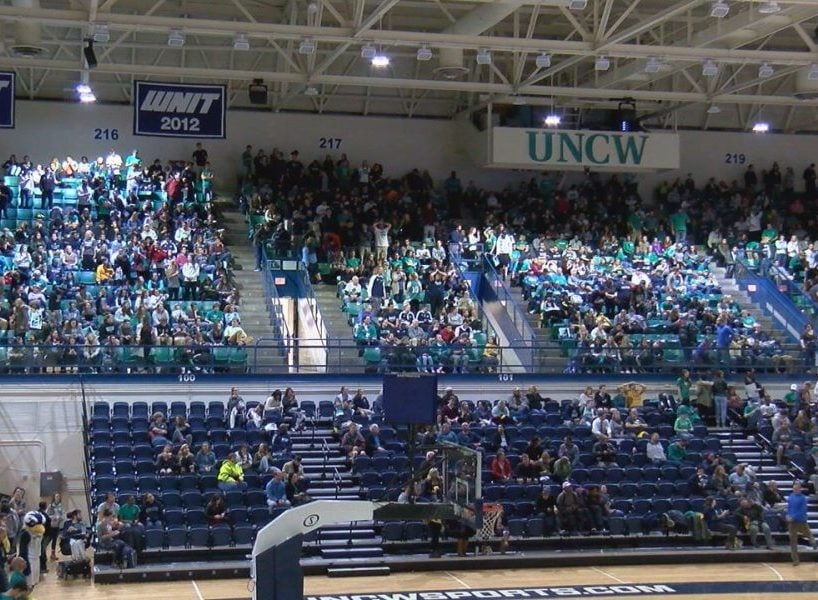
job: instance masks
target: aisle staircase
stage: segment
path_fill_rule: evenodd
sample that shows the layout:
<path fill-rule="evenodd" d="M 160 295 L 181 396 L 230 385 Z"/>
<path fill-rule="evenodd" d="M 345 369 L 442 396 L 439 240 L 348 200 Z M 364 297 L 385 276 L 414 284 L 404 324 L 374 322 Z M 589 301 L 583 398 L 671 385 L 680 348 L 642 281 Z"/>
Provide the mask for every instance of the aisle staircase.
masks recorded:
<path fill-rule="evenodd" d="M 356 484 L 331 428 L 331 423 L 324 419 L 319 419 L 302 431 L 293 435 L 293 453 L 301 455 L 306 477 L 310 478 L 309 494 L 316 500 L 360 500 L 360 486 Z M 367 564 L 383 556 L 382 539 L 376 532 L 373 521 L 358 521 L 329 525 L 321 528 L 308 537 L 306 543 L 307 549 L 318 550 L 318 556 L 313 560 L 330 561 L 329 569 L 340 568 L 350 574 L 351 562 L 359 562 L 364 558 Z M 355 566 L 380 567 L 377 563 Z"/>
<path fill-rule="evenodd" d="M 727 430 L 715 431 L 711 430 L 710 435 L 717 437 L 721 440 L 722 453 L 735 453 L 736 462 L 749 465 L 756 472 L 756 478 L 760 483 L 764 483 L 775 480 L 781 493 L 786 497 L 791 493 L 795 477 L 788 467 L 777 465 L 775 457 L 771 452 L 763 447 L 755 436 L 747 433 L 737 427 Z M 808 522 L 814 535 L 818 535 L 818 501 L 814 495 L 809 501 L 808 510 Z"/>
<path fill-rule="evenodd" d="M 281 325 L 271 312 L 267 302 L 262 273 L 254 271 L 255 259 L 254 250 L 248 236 L 248 228 L 244 217 L 233 204 L 223 203 L 219 205 L 221 212 L 220 226 L 224 229 L 223 239 L 233 257 L 235 264 L 233 274 L 234 283 L 239 291 L 241 300 L 240 304 L 241 324 L 246 333 L 253 338 L 255 343 L 248 345 L 248 364 L 255 367 L 253 373 L 276 373 L 287 372 L 286 354 L 271 346 L 280 343 L 282 336 Z"/>
<path fill-rule="evenodd" d="M 541 326 L 542 320 L 539 314 L 530 314 L 527 309 L 528 304 L 522 293 L 522 287 L 507 285 L 509 294 L 520 311 L 525 314 L 526 319 L 534 334 L 534 339 L 536 347 L 536 351 L 533 356 L 534 364 L 540 372 L 551 373 L 563 373 L 571 359 L 563 350 L 559 342 L 553 338 L 551 329 Z M 505 309 L 509 312 L 514 309 L 506 303 Z"/>
<path fill-rule="evenodd" d="M 359 354 L 354 342 L 352 328 L 349 324 L 347 315 L 341 310 L 341 301 L 337 296 L 336 285 L 320 283 L 314 286 L 315 299 L 327 330 L 326 346 L 327 350 L 327 364 L 337 366 L 337 374 L 364 373 L 365 361 Z"/>

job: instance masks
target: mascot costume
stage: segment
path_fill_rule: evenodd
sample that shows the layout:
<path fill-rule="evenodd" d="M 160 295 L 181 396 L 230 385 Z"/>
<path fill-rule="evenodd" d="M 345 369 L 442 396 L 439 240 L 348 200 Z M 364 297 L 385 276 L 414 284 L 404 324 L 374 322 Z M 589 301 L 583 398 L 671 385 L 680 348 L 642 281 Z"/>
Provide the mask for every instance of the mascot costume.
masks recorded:
<path fill-rule="evenodd" d="M 40 582 L 40 557 L 45 529 L 45 515 L 39 512 L 32 511 L 25 514 L 23 521 L 24 527 L 19 539 L 19 556 L 26 560 L 27 566 L 24 572 L 27 578 L 28 584 L 32 588 Z"/>

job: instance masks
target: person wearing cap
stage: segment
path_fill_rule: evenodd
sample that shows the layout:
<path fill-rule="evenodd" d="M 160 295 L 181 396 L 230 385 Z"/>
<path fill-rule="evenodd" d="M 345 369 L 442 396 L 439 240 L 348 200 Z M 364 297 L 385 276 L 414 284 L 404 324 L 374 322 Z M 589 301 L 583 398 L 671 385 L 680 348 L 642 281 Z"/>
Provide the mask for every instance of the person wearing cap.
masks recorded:
<path fill-rule="evenodd" d="M 678 438 L 667 447 L 667 460 L 672 463 L 681 464 L 687 456 L 687 439 L 683 436 Z"/>
<path fill-rule="evenodd" d="M 217 478 L 219 489 L 225 492 L 237 489 L 246 489 L 246 485 L 242 468 L 237 462 L 236 454 L 231 452 L 224 461 L 221 466 Z"/>
<path fill-rule="evenodd" d="M 557 497 L 556 502 L 561 534 L 569 535 L 579 529 L 581 522 L 581 500 L 570 481 L 564 481 L 562 484 L 562 490 Z"/>

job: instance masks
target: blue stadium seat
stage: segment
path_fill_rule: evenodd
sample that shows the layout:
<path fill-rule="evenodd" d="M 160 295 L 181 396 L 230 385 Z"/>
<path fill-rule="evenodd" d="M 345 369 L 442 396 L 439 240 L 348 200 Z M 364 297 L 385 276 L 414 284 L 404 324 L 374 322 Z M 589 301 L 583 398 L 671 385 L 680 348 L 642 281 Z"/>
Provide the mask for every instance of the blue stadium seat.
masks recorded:
<path fill-rule="evenodd" d="M 170 533 L 170 528 L 179 526 L 180 527 L 184 525 L 185 519 L 184 511 L 180 509 L 166 509 L 164 511 L 164 522 L 169 528 L 168 533 Z M 172 544 L 169 537 L 168 542 L 169 545 L 180 545 L 178 544 Z"/>
<path fill-rule="evenodd" d="M 166 490 L 163 485 L 162 490 L 161 499 L 162 503 L 166 509 L 176 509 L 182 507 L 182 498 L 178 491 L 172 490 Z M 159 480 L 164 484 L 166 480 Z"/>
<path fill-rule="evenodd" d="M 109 462 L 114 460 L 114 449 L 109 446 L 102 446 L 98 447 L 92 447 L 93 461 L 107 461 Z"/>
<path fill-rule="evenodd" d="M 165 546 L 165 532 L 161 529 L 146 529 L 145 534 L 145 547 L 150 550 L 161 549 Z"/>
<path fill-rule="evenodd" d="M 205 512 L 204 508 L 193 508 L 186 511 L 185 515 L 185 519 L 188 525 L 192 527 L 198 525 L 206 525 L 207 521 Z"/>
<path fill-rule="evenodd" d="M 184 548 L 187 544 L 187 530 L 183 527 L 169 527 L 166 535 L 167 544 L 169 548 Z"/>
<path fill-rule="evenodd" d="M 210 543 L 211 547 L 227 546 L 231 545 L 233 536 L 231 527 L 225 523 L 211 527 L 210 532 Z"/>
<path fill-rule="evenodd" d="M 428 533 L 426 524 L 420 521 L 406 521 L 404 528 L 404 536 L 407 541 L 411 541 L 425 539 L 427 538 Z"/>
<path fill-rule="evenodd" d="M 245 497 L 245 501 L 248 507 L 259 506 L 263 506 L 266 502 L 266 492 L 262 489 L 251 489 L 246 492 Z"/>
<path fill-rule="evenodd" d="M 110 492 L 115 492 L 116 488 L 116 482 L 113 476 L 108 475 L 95 478 L 93 487 L 98 494 L 104 494 Z"/>
<path fill-rule="evenodd" d="M 526 522 L 526 535 L 529 537 L 543 537 L 545 534 L 545 522 L 543 518 L 538 516 L 529 518 Z"/>
<path fill-rule="evenodd" d="M 526 532 L 526 519 L 520 518 L 513 518 L 509 519 L 508 518 L 507 527 L 510 535 L 514 537 L 523 537 Z"/>
<path fill-rule="evenodd" d="M 232 538 L 236 546 L 248 546 L 252 544 L 255 537 L 255 530 L 252 525 L 244 524 L 240 524 L 233 527 Z"/>
<path fill-rule="evenodd" d="M 97 477 L 104 476 L 112 476 L 114 473 L 114 463 L 111 461 L 95 461 L 93 464 L 94 475 Z"/>
<path fill-rule="evenodd" d="M 114 402 L 112 410 L 112 417 L 121 417 L 130 418 L 130 406 L 127 402 L 117 401 L 119 402 Z"/>
<path fill-rule="evenodd" d="M 210 531 L 207 527 L 201 526 L 191 527 L 188 532 L 187 539 L 188 546 L 194 548 L 210 547 Z"/>
<path fill-rule="evenodd" d="M 131 406 L 131 414 L 132 418 L 138 418 L 136 417 L 146 418 L 149 416 L 147 403 L 143 401 L 135 401 Z"/>
<path fill-rule="evenodd" d="M 154 401 L 151 405 L 151 414 L 161 413 L 166 416 L 168 415 L 168 407 L 167 402 L 163 401 Z"/>
<path fill-rule="evenodd" d="M 403 541 L 404 529 L 404 525 L 403 521 L 390 521 L 384 523 L 381 529 L 381 534 L 385 542 L 386 541 Z"/>
<path fill-rule="evenodd" d="M 109 404 L 104 401 L 96 401 L 93 406 L 92 413 L 93 417 L 101 417 L 99 416 L 109 417 L 111 409 Z"/>
<path fill-rule="evenodd" d="M 249 512 L 246 507 L 240 506 L 242 507 L 235 507 L 229 508 L 228 514 L 233 523 L 235 524 L 248 522 L 249 518 Z"/>
<path fill-rule="evenodd" d="M 190 509 L 201 508 L 203 505 L 203 497 L 201 493 L 197 490 L 194 491 L 190 490 L 182 493 L 181 496 L 181 501 L 185 508 Z"/>
<path fill-rule="evenodd" d="M 270 510 L 266 507 L 251 507 L 249 511 L 249 519 L 252 524 L 259 528 L 260 528 L 267 524 L 270 520 Z"/>

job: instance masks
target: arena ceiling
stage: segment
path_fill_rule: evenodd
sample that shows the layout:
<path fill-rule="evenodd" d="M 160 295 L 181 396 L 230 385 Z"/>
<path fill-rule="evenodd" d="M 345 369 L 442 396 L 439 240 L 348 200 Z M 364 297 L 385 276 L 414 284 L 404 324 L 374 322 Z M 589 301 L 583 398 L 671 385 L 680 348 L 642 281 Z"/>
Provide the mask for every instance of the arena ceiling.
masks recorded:
<path fill-rule="evenodd" d="M 226 83 L 233 106 L 248 106 L 248 83 L 261 78 L 269 86 L 268 105 L 271 110 L 448 117 L 492 102 L 578 109 L 616 106 L 620 99 L 632 98 L 651 127 L 748 129 L 761 117 L 782 131 L 818 131 L 818 0 L 392 0 L 3 0 L 0 4 L 0 69 L 16 70 L 19 96 L 37 99 L 73 99 L 72 87 L 86 75 L 100 101 L 129 102 L 133 79 Z M 88 72 L 82 52 L 88 38 L 93 38 L 98 67 Z M 373 67 L 370 53 L 388 56 L 389 66 Z"/>

